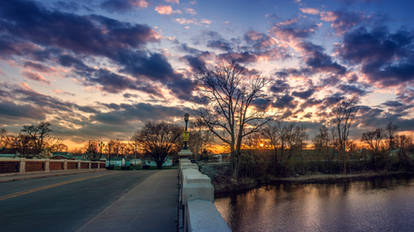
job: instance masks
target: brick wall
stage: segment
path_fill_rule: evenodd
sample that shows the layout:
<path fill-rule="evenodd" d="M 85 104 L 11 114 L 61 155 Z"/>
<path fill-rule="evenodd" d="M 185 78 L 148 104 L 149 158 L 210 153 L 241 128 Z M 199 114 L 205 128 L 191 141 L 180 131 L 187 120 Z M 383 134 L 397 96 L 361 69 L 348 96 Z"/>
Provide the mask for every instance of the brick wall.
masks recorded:
<path fill-rule="evenodd" d="M 19 172 L 19 162 L 17 161 L 2 161 L 4 162 L 0 162 L 0 173 L 6 173 Z"/>
<path fill-rule="evenodd" d="M 68 162 L 67 165 L 67 169 L 77 169 L 78 167 L 77 168 L 78 163 L 76 162 Z"/>
<path fill-rule="evenodd" d="M 49 170 L 64 170 L 64 162 L 56 162 L 50 161 L 49 168 Z"/>
<path fill-rule="evenodd" d="M 89 163 L 81 163 L 81 169 L 88 169 L 89 167 Z"/>
<path fill-rule="evenodd" d="M 26 170 L 25 170 L 26 172 L 37 171 L 44 171 L 45 162 L 43 161 L 26 161 Z"/>

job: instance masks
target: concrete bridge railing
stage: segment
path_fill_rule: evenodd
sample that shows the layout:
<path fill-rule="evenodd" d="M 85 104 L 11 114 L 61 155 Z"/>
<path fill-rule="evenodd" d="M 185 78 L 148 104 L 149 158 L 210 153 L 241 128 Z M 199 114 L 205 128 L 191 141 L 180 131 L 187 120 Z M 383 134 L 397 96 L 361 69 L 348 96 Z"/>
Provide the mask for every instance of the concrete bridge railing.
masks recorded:
<path fill-rule="evenodd" d="M 11 175 L 15 174 L 36 173 L 40 173 L 54 171 L 63 171 L 68 170 L 75 171 L 73 170 L 101 169 L 105 169 L 105 162 L 99 161 L 91 161 L 69 160 L 41 159 L 8 158 L 0 158 L 0 175 Z"/>
<path fill-rule="evenodd" d="M 180 204 L 182 211 L 182 220 L 185 232 L 201 232 L 206 231 L 227 232 L 231 232 L 231 230 L 220 214 L 217 210 L 214 204 L 214 188 L 209 177 L 200 172 L 197 164 L 191 163 L 191 161 L 187 159 L 180 159 L 179 168 L 180 194 Z"/>

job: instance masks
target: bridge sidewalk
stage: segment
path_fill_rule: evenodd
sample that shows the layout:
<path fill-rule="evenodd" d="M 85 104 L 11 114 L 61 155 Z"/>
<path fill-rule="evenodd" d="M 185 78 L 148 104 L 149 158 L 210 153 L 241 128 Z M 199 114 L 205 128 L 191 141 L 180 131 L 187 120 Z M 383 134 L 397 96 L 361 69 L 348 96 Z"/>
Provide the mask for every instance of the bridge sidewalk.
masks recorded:
<path fill-rule="evenodd" d="M 162 170 L 155 173 L 133 188 L 84 225 L 77 231 L 115 231 L 119 232 L 130 231 L 176 231 L 177 215 L 177 201 L 178 197 L 177 178 L 177 170 Z"/>

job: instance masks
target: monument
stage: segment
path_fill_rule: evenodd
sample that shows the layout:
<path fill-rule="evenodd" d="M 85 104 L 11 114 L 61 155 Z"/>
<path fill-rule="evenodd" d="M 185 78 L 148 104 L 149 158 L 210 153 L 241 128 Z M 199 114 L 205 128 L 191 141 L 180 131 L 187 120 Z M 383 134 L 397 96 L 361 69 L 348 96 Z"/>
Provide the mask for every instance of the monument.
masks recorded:
<path fill-rule="evenodd" d="M 180 159 L 183 158 L 193 159 L 192 158 L 193 153 L 189 150 L 188 146 L 189 136 L 188 128 L 189 114 L 187 113 L 185 113 L 184 117 L 185 125 L 185 129 L 183 133 L 183 137 L 184 145 L 183 149 L 178 153 Z"/>

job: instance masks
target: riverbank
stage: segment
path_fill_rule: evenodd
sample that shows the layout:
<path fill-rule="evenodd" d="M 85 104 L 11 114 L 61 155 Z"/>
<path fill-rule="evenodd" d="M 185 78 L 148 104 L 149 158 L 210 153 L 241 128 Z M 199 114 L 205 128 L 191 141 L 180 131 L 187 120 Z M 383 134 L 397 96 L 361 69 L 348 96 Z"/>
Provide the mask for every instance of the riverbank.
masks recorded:
<path fill-rule="evenodd" d="M 226 196 L 243 192 L 266 185 L 287 184 L 303 184 L 326 183 L 341 183 L 353 181 L 360 181 L 375 178 L 399 178 L 414 177 L 414 172 L 401 171 L 389 172 L 383 171 L 385 172 L 370 172 L 347 174 L 318 174 L 290 177 L 280 177 L 268 176 L 264 178 L 255 179 L 251 178 L 240 178 L 237 180 L 231 177 L 231 175 L 215 175 L 211 177 L 213 181 L 215 196 L 220 197 Z"/>

